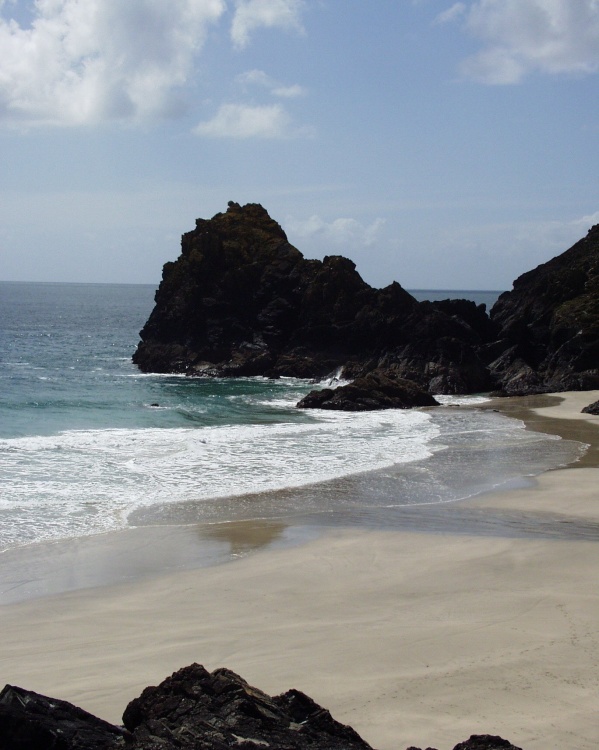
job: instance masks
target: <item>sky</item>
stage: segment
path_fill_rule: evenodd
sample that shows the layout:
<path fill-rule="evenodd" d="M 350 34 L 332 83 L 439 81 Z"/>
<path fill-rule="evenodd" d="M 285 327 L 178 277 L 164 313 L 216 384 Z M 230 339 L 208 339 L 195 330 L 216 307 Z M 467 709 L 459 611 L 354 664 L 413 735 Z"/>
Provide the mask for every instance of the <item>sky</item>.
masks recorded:
<path fill-rule="evenodd" d="M 396 280 L 407 289 L 508 290 L 516 277 L 568 248 L 599 221 L 599 0 L 104 0 L 0 0 L 0 280 L 159 283 L 163 264 L 179 256 L 181 234 L 194 228 L 196 220 L 226 210 L 228 201 L 261 203 L 285 230 L 290 241 L 310 259 L 339 254 L 353 259 L 364 280 L 379 288 Z"/>

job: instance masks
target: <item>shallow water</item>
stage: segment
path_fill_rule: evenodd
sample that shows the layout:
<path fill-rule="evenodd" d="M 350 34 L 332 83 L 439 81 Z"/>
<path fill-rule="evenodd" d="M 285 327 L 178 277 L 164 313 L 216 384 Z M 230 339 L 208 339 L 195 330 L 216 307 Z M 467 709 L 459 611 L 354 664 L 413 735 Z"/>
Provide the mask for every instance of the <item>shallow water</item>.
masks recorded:
<path fill-rule="evenodd" d="M 0 468 L 3 480 L 0 501 L 0 549 L 46 540 L 72 538 L 139 525 L 305 518 L 312 523 L 393 524 L 401 508 L 450 502 L 573 461 L 581 452 L 580 444 L 525 430 L 522 423 L 493 412 L 456 406 L 460 399 L 445 399 L 445 408 L 351 414 L 295 409 L 296 402 L 315 385 L 295 379 L 192 380 L 175 376 L 141 375 L 130 361 L 139 333 L 154 303 L 152 286 L 1 283 L 0 288 Z M 472 405 L 485 399 L 465 398 L 464 403 Z"/>

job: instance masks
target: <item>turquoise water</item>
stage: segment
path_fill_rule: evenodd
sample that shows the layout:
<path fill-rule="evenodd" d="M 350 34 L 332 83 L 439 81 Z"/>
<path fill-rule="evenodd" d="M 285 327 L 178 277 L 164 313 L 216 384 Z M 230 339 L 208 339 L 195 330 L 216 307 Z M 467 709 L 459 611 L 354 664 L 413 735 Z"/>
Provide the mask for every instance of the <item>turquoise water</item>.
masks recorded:
<path fill-rule="evenodd" d="M 525 430 L 522 424 L 489 411 L 458 408 L 459 399 L 447 398 L 445 408 L 348 414 L 297 410 L 294 405 L 315 384 L 295 379 L 190 380 L 180 376 L 143 375 L 130 363 L 140 330 L 153 306 L 154 287 L 137 285 L 48 284 L 0 283 L 0 472 L 3 480 L 0 501 L 0 549 L 43 540 L 82 536 L 138 524 L 255 518 L 290 517 L 303 513 L 341 514 L 367 503 L 370 514 L 373 508 L 446 502 L 574 459 L 579 446 Z M 378 480 L 363 479 L 360 491 L 339 489 L 348 478 L 373 476 Z M 469 405 L 484 401 L 483 396 L 462 399 Z"/>

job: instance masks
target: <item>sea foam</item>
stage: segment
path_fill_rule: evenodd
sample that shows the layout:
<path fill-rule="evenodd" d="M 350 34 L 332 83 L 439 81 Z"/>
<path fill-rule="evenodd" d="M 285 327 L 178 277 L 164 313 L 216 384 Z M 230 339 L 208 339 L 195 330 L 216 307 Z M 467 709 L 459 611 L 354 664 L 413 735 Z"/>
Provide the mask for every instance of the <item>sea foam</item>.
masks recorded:
<path fill-rule="evenodd" d="M 74 535 L 122 527 L 130 511 L 148 505 L 233 496 L 299 486 L 425 458 L 431 453 L 430 442 L 439 432 L 428 413 L 420 411 L 393 411 L 356 414 L 324 412 L 307 423 L 289 422 L 262 424 L 235 424 L 189 428 L 73 430 L 54 435 L 0 440 L 0 455 L 7 480 L 0 501 L 0 510 L 10 515 L 17 511 L 28 516 L 31 540 L 69 535 L 69 524 Z M 0 537 L 0 546 L 7 546 L 23 535 L 22 525 L 4 524 Z"/>

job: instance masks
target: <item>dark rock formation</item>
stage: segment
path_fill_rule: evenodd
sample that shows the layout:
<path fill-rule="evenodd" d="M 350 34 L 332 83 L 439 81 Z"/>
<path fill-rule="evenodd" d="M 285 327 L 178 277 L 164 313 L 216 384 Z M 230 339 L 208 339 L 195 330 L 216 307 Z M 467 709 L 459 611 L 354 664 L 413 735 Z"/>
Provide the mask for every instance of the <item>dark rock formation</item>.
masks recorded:
<path fill-rule="evenodd" d="M 250 685 L 232 671 L 224 668 L 209 672 L 198 664 L 193 664 L 175 673 L 156 687 L 149 687 L 126 707 L 123 717 L 124 728 L 111 725 L 66 702 L 7 685 L 0 694 L 0 750 L 213 750 L 270 748 L 274 750 L 373 750 L 353 729 L 334 720 L 329 712 L 300 691 L 291 690 L 279 696 L 271 697 Z M 454 750 L 520 750 L 505 740 L 488 735 L 474 735 L 465 742 L 455 746 Z"/>
<path fill-rule="evenodd" d="M 522 750 L 513 745 L 508 741 L 498 736 L 486 735 L 471 735 L 470 739 L 456 745 L 452 750 Z M 422 750 L 419 748 L 411 747 L 406 750 Z M 435 750 L 435 748 L 428 748 L 425 750 Z"/>
<path fill-rule="evenodd" d="M 599 388 L 599 225 L 566 252 L 515 280 L 513 291 L 502 294 L 488 317 L 484 307 L 462 299 L 419 303 L 396 282 L 378 291 L 364 282 L 349 259 L 331 255 L 322 261 L 305 259 L 288 241 L 284 232 L 260 205 L 230 203 L 227 211 L 207 220 L 198 219 L 194 230 L 183 235 L 179 259 L 165 264 L 155 307 L 143 330 L 133 361 L 145 372 L 175 372 L 198 376 L 288 375 L 311 378 L 324 376 L 343 366 L 345 377 L 360 377 L 375 369 L 393 367 L 399 377 L 410 380 L 431 394 L 475 393 L 495 389 L 501 396 Z"/>
<path fill-rule="evenodd" d="M 586 390 L 599 388 L 599 225 L 595 225 L 586 236 L 565 252 L 519 277 L 514 283 L 513 290 L 501 295 L 491 311 L 491 319 L 498 328 L 497 341 L 487 348 L 485 356 L 492 375 L 504 394 L 518 395 L 569 390 Z"/>
<path fill-rule="evenodd" d="M 469 739 L 455 746 L 453 750 L 522 750 L 513 745 L 508 741 L 498 736 L 488 735 L 472 735 Z"/>
<path fill-rule="evenodd" d="M 129 704 L 123 716 L 124 725 L 134 735 L 136 747 L 181 748 L 185 750 L 214 750 L 231 747 L 254 750 L 258 747 L 336 750 L 369 750 L 370 746 L 352 729 L 334 720 L 329 713 L 301 692 L 292 689 L 281 696 L 271 697 L 249 685 L 239 676 L 227 669 L 218 669 L 210 673 L 201 666 L 195 664 L 178 671 L 158 686 L 146 688 L 140 697 Z"/>
<path fill-rule="evenodd" d="M 131 739 L 127 731 L 103 721 L 65 701 L 50 698 L 7 684 L 0 694 L 0 749 L 5 750 L 109 750 L 126 747 L 125 741 Z"/>
<path fill-rule="evenodd" d="M 357 379 L 348 384 L 334 389 L 327 388 L 319 390 L 313 390 L 298 403 L 299 408 L 316 408 L 332 410 L 357 411 L 398 408 L 403 409 L 419 406 L 434 406 L 439 404 L 432 395 L 423 390 L 412 381 L 399 377 L 397 369 L 388 369 L 378 368 Z"/>
<path fill-rule="evenodd" d="M 305 259 L 287 240 L 286 235 L 261 206 L 230 203 L 227 212 L 206 220 L 197 219 L 196 229 L 182 236 L 182 253 L 176 262 L 165 264 L 154 310 L 140 335 L 142 340 L 132 360 L 145 372 L 178 372 L 193 375 L 245 376 L 250 375 L 323 377 L 343 365 L 354 375 L 363 374 L 380 365 L 403 364 L 403 376 L 434 393 L 478 392 L 491 385 L 486 368 L 477 356 L 477 348 L 487 341 L 492 325 L 474 304 L 463 301 L 420 304 L 396 282 L 378 291 L 364 282 L 349 259 L 331 255 L 322 261 Z"/>
<path fill-rule="evenodd" d="M 586 413 L 599 416 L 599 401 L 595 401 L 582 409 L 582 413 Z"/>
<path fill-rule="evenodd" d="M 180 670 L 156 687 L 149 687 L 126 707 L 123 717 L 125 728 L 113 726 L 70 704 L 7 685 L 0 695 L 0 747 L 4 750 L 116 750 L 123 747 L 132 750 L 222 750 L 229 748 L 252 750 L 262 747 L 284 750 L 372 750 L 353 729 L 334 720 L 329 712 L 295 689 L 273 698 L 253 687 L 228 669 L 218 669 L 210 673 L 201 666 L 194 664 Z"/>

